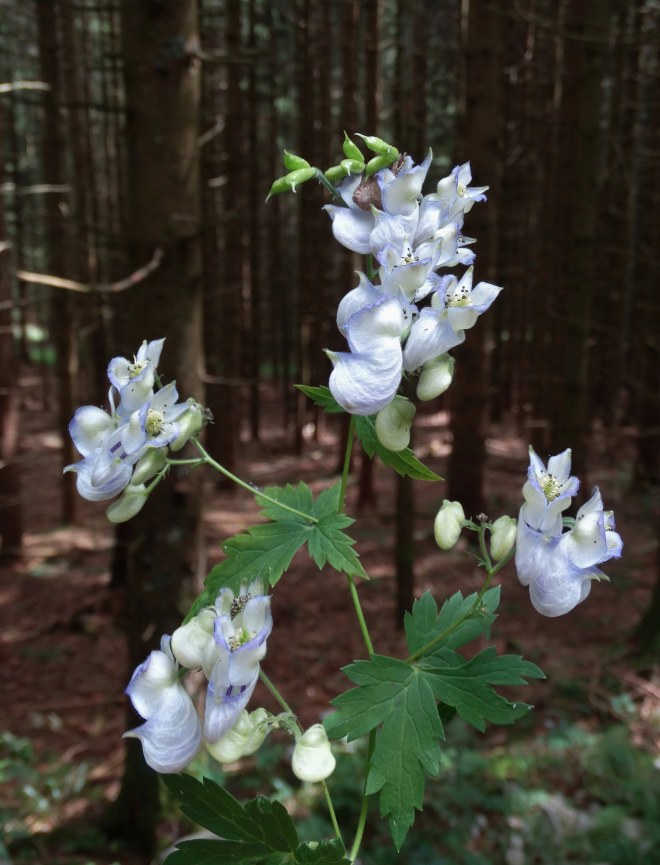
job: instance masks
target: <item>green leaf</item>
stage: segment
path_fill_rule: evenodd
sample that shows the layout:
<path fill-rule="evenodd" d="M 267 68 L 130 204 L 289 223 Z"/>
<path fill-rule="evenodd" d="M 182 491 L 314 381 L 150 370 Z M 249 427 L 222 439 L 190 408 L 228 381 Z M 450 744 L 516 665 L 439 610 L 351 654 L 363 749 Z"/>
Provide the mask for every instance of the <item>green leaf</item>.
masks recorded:
<path fill-rule="evenodd" d="M 189 619 L 206 606 L 212 605 L 221 587 L 229 587 L 237 594 L 242 583 L 250 581 L 260 576 L 272 587 L 277 583 L 290 564 L 296 552 L 308 539 L 313 527 L 300 522 L 289 520 L 258 525 L 250 528 L 247 533 L 238 534 L 226 541 L 221 547 L 228 557 L 212 568 L 205 581 L 205 589 L 192 606 L 187 618 Z"/>
<path fill-rule="evenodd" d="M 314 403 L 322 408 L 329 413 L 344 413 L 344 409 L 338 404 L 327 387 L 324 386 L 314 387 L 302 385 L 295 385 L 295 387 L 311 399 Z"/>
<path fill-rule="evenodd" d="M 320 493 L 316 500 L 309 486 L 302 482 L 295 486 L 289 484 L 284 487 L 269 487 L 255 494 L 256 501 L 262 506 L 261 514 L 273 521 L 257 525 L 227 540 L 222 546 L 227 558 L 212 568 L 205 581 L 205 588 L 192 606 L 186 617 L 187 622 L 204 607 L 212 605 L 220 589 L 227 586 L 237 593 L 242 585 L 260 577 L 270 586 L 274 586 L 289 566 L 297 550 L 307 543 L 309 554 L 320 569 L 328 564 L 342 572 L 363 579 L 368 578 L 353 547 L 355 542 L 344 530 L 354 522 L 349 516 L 337 513 L 340 485 L 336 484 Z M 273 501 L 266 500 L 263 495 L 268 495 Z M 299 512 L 293 514 L 289 507 Z"/>
<path fill-rule="evenodd" d="M 163 775 L 163 780 L 168 789 L 181 801 L 181 811 L 198 825 L 221 837 L 217 840 L 182 841 L 176 852 L 166 860 L 171 865 L 195 865 L 220 861 L 232 865 L 240 863 L 267 862 L 273 865 L 295 861 L 293 854 L 300 844 L 294 824 L 283 805 L 260 796 L 243 806 L 227 791 L 208 778 L 201 781 L 186 775 Z"/>
<path fill-rule="evenodd" d="M 413 604 L 412 612 L 405 613 L 404 621 L 407 643 L 410 653 L 414 654 L 442 634 L 446 634 L 431 651 L 431 654 L 444 647 L 455 649 L 469 642 L 488 631 L 496 617 L 495 612 L 500 602 L 500 587 L 497 586 L 485 592 L 477 608 L 472 612 L 477 593 L 472 594 L 465 598 L 458 591 L 446 601 L 438 614 L 436 603 L 431 593 L 427 591 Z"/>
<path fill-rule="evenodd" d="M 324 721 L 327 734 L 334 738 L 346 735 L 350 741 L 381 725 L 377 733 L 375 747 L 370 760 L 366 789 L 369 794 L 380 792 L 381 816 L 387 816 L 391 835 L 396 848 L 400 848 L 414 820 L 414 811 L 423 807 L 424 773 L 438 774 L 440 762 L 439 740 L 445 736 L 433 692 L 424 672 L 396 659 L 375 655 L 368 661 L 357 661 L 343 670 L 357 686 L 331 701 L 338 709 Z"/>
<path fill-rule="evenodd" d="M 375 421 L 373 417 L 355 416 L 355 429 L 365 451 L 369 457 L 378 456 L 384 464 L 391 467 L 399 474 L 403 476 L 409 476 L 414 479 L 435 481 L 443 479 L 428 468 L 418 459 L 410 448 L 397 452 L 390 451 L 383 446 L 378 439 L 375 430 Z"/>
<path fill-rule="evenodd" d="M 486 721 L 496 724 L 509 724 L 526 715 L 532 707 L 522 702 L 511 703 L 492 689 L 493 685 L 525 685 L 528 678 L 544 678 L 543 672 L 534 664 L 514 655 L 497 656 L 495 648 L 490 647 L 467 661 L 460 655 L 450 649 L 445 648 L 419 662 L 420 669 L 428 674 L 427 679 L 437 699 L 454 708 L 463 719 L 480 731 L 484 731 Z"/>

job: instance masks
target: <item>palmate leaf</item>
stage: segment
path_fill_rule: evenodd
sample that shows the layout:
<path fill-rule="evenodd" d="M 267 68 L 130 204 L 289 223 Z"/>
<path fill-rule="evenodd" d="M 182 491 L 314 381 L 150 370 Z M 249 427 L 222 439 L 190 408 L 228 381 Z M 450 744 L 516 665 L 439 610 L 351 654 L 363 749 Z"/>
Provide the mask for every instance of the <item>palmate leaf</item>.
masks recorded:
<path fill-rule="evenodd" d="M 501 587 L 497 586 L 485 592 L 478 606 L 473 610 L 477 592 L 465 598 L 458 591 L 444 603 L 439 613 L 434 598 L 427 590 L 413 605 L 412 611 L 405 614 L 404 623 L 408 648 L 412 655 L 441 635 L 445 635 L 430 651 L 435 652 L 444 647 L 457 648 L 487 632 L 496 618 L 495 611 L 499 605 Z"/>
<path fill-rule="evenodd" d="M 357 686 L 331 701 L 337 710 L 323 722 L 329 736 L 335 738 L 347 736 L 350 741 L 379 726 L 375 747 L 370 760 L 367 784 L 367 793 L 380 792 L 380 814 L 387 817 L 393 841 L 398 851 L 414 821 L 415 809 L 422 809 L 425 780 L 425 772 L 434 775 L 439 771 L 440 761 L 439 741 L 444 735 L 434 695 L 424 672 L 400 660 L 374 655 L 367 661 L 358 661 L 343 669 L 346 674 Z"/>
<path fill-rule="evenodd" d="M 385 465 L 389 466 L 402 476 L 409 476 L 414 479 L 435 481 L 443 479 L 424 465 L 416 456 L 410 448 L 397 452 L 390 451 L 381 444 L 377 437 L 375 429 L 375 421 L 373 417 L 355 416 L 355 429 L 365 451 L 369 457 L 378 456 Z"/>
<path fill-rule="evenodd" d="M 306 544 L 310 555 L 320 569 L 329 564 L 336 569 L 351 576 L 368 578 L 353 547 L 355 542 L 344 530 L 354 522 L 349 516 L 337 513 L 339 498 L 339 484 L 321 492 L 315 500 L 311 490 L 305 483 L 282 487 L 268 487 L 255 499 L 262 507 L 261 514 L 273 522 L 256 525 L 228 540 L 221 546 L 227 557 L 212 569 L 206 578 L 204 590 L 194 603 L 185 619 L 188 620 L 206 606 L 212 605 L 221 587 L 228 587 L 237 593 L 242 585 L 260 577 L 268 586 L 274 586 L 289 566 L 296 552 Z M 269 501 L 263 498 L 264 494 L 277 501 Z M 294 509 L 300 513 L 293 513 L 289 508 Z"/>
<path fill-rule="evenodd" d="M 218 836 L 218 840 L 208 839 L 182 841 L 177 846 L 177 850 L 166 859 L 167 865 L 215 865 L 221 861 L 224 865 L 308 865 L 340 865 L 349 861 L 344 858 L 344 848 L 340 841 L 323 841 L 316 844 L 301 844 L 294 824 L 283 805 L 260 796 L 242 805 L 224 789 L 208 778 L 201 781 L 186 775 L 164 775 L 163 781 L 171 792 L 180 800 L 183 813 L 198 824 Z"/>
<path fill-rule="evenodd" d="M 525 685 L 530 678 L 545 678 L 543 672 L 534 664 L 514 655 L 497 656 L 495 648 L 491 646 L 467 661 L 459 654 L 447 648 L 424 658 L 419 662 L 420 669 L 427 673 L 427 680 L 436 698 L 446 705 L 453 707 L 464 720 L 480 731 L 484 731 L 486 721 L 496 724 L 510 724 L 527 714 L 533 706 L 520 702 L 512 703 L 492 689 L 494 685 Z"/>

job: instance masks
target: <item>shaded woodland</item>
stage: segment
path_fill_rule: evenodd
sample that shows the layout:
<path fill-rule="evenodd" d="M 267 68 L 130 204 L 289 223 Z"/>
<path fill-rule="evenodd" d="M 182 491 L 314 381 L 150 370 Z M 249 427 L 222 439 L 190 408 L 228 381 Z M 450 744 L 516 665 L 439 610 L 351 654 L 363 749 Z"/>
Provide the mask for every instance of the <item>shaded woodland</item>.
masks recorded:
<path fill-rule="evenodd" d="M 469 159 L 475 185 L 489 184 L 488 204 L 473 209 L 466 228 L 478 238 L 476 277 L 505 287 L 491 312 L 456 353 L 456 377 L 441 406 L 449 413 L 452 439 L 445 493 L 475 515 L 487 506 L 484 490 L 486 443 L 492 423 L 505 423 L 544 456 L 572 446 L 576 473 L 588 477 L 594 463 L 616 464 L 622 451 L 634 454 L 627 481 L 630 495 L 657 489 L 660 479 L 660 361 L 657 239 L 660 227 L 659 0 L 442 0 L 275 0 L 28 0 L 0 0 L 0 556 L 19 561 L 25 531 L 20 370 L 39 382 L 34 390 L 44 409 L 56 410 L 63 468 L 77 459 L 66 430 L 77 405 L 100 403 L 109 357 L 133 355 L 142 340 L 167 336 L 164 375 L 211 408 L 217 421 L 206 429 L 207 447 L 224 466 L 240 472 L 244 443 L 256 448 L 269 421 L 264 394 L 275 395 L 291 452 L 301 456 L 323 421 L 292 384 L 325 385 L 331 368 L 322 348 L 344 349 L 334 321 L 338 302 L 356 282 L 354 257 L 332 241 L 329 221 L 320 211 L 328 193 L 316 183 L 264 203 L 285 147 L 324 169 L 340 160 L 343 130 L 379 135 L 420 161 L 432 146 L 431 183 Z M 159 489 L 140 516 L 116 531 L 111 581 L 125 590 L 132 667 L 143 659 L 151 638 L 177 625 L 180 582 L 205 572 L 199 531 L 202 502 L 199 478 L 181 475 Z M 130 836 L 135 848 L 151 849 L 158 791 L 138 749 L 128 752 L 124 783 L 107 825 Z M 397 562 L 400 607 L 409 604 L 414 586 L 410 481 L 398 480 Z M 43 480 L 61 487 L 59 521 L 75 525 L 83 508 L 72 473 Z M 639 630 L 646 643 L 655 635 L 660 609 L 659 587 Z M 372 481 L 368 462 L 360 470 L 360 499 L 368 503 Z M 144 576 L 158 573 L 158 593 Z"/>

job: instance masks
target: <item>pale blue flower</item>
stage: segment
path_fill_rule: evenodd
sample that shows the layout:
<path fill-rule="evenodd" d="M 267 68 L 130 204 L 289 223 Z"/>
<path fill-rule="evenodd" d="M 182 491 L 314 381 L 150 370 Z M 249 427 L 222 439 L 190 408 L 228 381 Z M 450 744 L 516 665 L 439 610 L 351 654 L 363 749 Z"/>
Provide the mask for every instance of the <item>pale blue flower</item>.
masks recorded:
<path fill-rule="evenodd" d="M 214 743 L 231 729 L 251 697 L 259 676 L 260 662 L 266 654 L 268 637 L 273 627 L 269 596 L 246 594 L 234 598 L 227 590 L 223 590 L 226 594 L 219 599 L 221 612 L 214 624 L 213 636 L 215 647 L 211 657 L 213 665 L 210 671 L 205 710 L 204 735 L 206 742 Z M 224 611 L 230 598 L 228 613 Z"/>
<path fill-rule="evenodd" d="M 156 370 L 165 339 L 159 339 L 150 342 L 144 341 L 132 361 L 121 357 L 116 357 L 110 361 L 107 372 L 109 379 L 120 395 L 121 400 L 119 409 L 122 414 L 129 415 L 140 407 L 152 396 Z"/>
<path fill-rule="evenodd" d="M 465 330 L 474 326 L 480 314 L 487 310 L 501 291 L 500 287 L 481 281 L 473 290 L 472 285 L 473 268 L 469 268 L 459 282 L 454 275 L 445 276 L 440 281 L 438 289 L 432 295 L 431 306 L 423 309 L 411 328 L 404 351 L 404 370 L 411 372 L 417 369 L 430 360 L 443 354 L 464 341 L 465 337 Z"/>
<path fill-rule="evenodd" d="M 549 536 L 556 536 L 562 531 L 562 513 L 570 506 L 572 498 L 578 493 L 579 483 L 577 477 L 570 475 L 571 461 L 571 450 L 567 449 L 559 454 L 549 458 L 547 469 L 530 445 L 530 462 L 527 481 L 523 487 L 523 493 L 526 503 L 524 507 L 526 523 L 533 529 L 538 530 Z"/>
<path fill-rule="evenodd" d="M 569 504 L 578 487 L 577 479 L 570 476 L 570 450 L 549 459 L 548 470 L 530 448 L 530 462 L 529 479 L 525 485 L 526 502 L 521 508 L 518 523 L 515 560 L 518 576 L 522 584 L 529 587 L 532 605 L 542 615 L 553 617 L 567 613 L 588 596 L 593 580 L 608 579 L 596 566 L 614 557 L 621 557 L 622 539 L 615 530 L 613 513 L 604 511 L 599 489 L 595 486 L 591 499 L 578 510 L 574 527 L 562 532 L 562 512 Z"/>
<path fill-rule="evenodd" d="M 350 346 L 351 352 L 326 352 L 334 366 L 329 382 L 330 389 L 336 401 L 348 412 L 357 415 L 370 415 L 378 412 L 392 401 L 400 384 L 402 372 L 402 355 L 401 340 L 407 326 L 401 305 L 397 300 L 381 296 L 370 306 L 362 308 L 350 315 L 342 327 Z"/>
<path fill-rule="evenodd" d="M 164 636 L 160 651 L 153 651 L 144 663 L 137 667 L 126 690 L 136 711 L 145 719 L 145 723 L 138 727 L 125 733 L 125 737 L 137 738 L 141 741 L 145 760 L 150 767 L 160 773 L 176 773 L 181 771 L 192 761 L 203 743 L 201 726 L 194 704 L 178 678 L 179 667 L 169 651 L 169 638 Z"/>

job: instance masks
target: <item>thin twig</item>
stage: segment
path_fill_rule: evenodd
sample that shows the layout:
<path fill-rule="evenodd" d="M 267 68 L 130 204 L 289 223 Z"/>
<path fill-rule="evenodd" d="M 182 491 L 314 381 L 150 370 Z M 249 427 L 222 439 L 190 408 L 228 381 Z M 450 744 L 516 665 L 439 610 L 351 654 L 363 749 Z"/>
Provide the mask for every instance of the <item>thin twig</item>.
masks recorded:
<path fill-rule="evenodd" d="M 145 265 L 121 280 L 112 283 L 92 285 L 51 275 L 34 273 L 22 270 L 15 271 L 15 276 L 23 281 L 34 284 L 45 285 L 56 288 L 83 293 L 113 293 L 120 292 L 132 287 L 145 279 L 155 270 L 159 267 L 163 257 L 163 250 L 159 248 L 155 251 L 151 260 Z"/>

